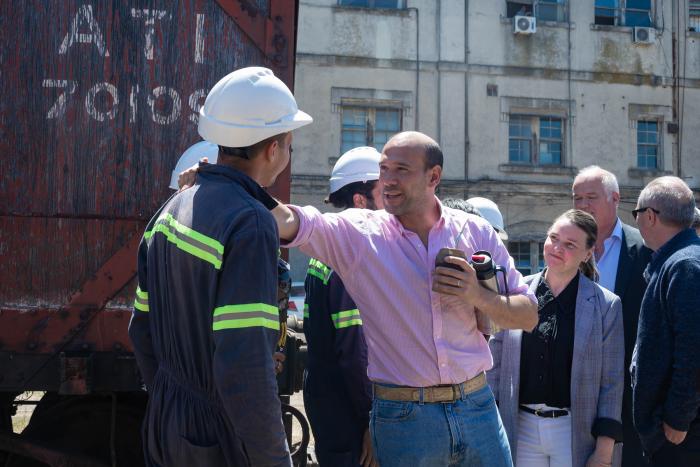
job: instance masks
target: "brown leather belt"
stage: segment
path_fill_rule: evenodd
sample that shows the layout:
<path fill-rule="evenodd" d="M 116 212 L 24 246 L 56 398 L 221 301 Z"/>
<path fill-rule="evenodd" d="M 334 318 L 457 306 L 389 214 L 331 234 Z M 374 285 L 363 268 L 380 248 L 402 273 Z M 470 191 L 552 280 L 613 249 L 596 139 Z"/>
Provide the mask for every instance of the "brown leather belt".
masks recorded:
<path fill-rule="evenodd" d="M 462 394 L 466 395 L 477 391 L 485 387 L 487 383 L 485 374 L 483 372 L 473 378 L 459 384 L 434 386 L 421 388 L 413 387 L 391 387 L 378 384 L 373 384 L 374 394 L 375 398 L 385 400 L 409 402 L 409 401 L 426 403 L 453 402 L 462 398 Z"/>

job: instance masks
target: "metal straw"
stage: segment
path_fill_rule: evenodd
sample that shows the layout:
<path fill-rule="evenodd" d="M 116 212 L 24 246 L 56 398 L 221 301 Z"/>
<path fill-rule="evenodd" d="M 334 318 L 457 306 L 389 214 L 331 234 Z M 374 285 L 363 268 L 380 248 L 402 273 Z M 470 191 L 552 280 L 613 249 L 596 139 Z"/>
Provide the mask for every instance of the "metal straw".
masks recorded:
<path fill-rule="evenodd" d="M 468 223 L 468 219 L 464 224 L 462 228 L 453 239 L 453 243 L 455 248 L 457 248 L 457 241 L 460 236 L 461 238 L 461 236 L 466 228 Z"/>

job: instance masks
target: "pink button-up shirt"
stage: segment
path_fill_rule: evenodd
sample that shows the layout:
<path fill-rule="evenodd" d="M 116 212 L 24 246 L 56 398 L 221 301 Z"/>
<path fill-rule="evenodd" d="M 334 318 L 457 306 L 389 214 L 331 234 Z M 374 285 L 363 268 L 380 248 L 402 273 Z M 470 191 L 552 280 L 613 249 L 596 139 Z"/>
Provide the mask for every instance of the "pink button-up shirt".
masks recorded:
<path fill-rule="evenodd" d="M 479 217 L 441 206 L 441 217 L 429 232 L 427 250 L 417 234 L 405 229 L 395 216 L 384 211 L 350 209 L 340 213 L 321 214 L 316 208 L 290 206 L 300 218 L 300 229 L 295 239 L 283 246 L 294 247 L 332 267 L 340 276 L 360 311 L 368 347 L 368 375 L 372 381 L 417 387 L 460 383 L 492 367 L 493 362 L 487 343 L 477 328 L 473 306 L 466 305 L 457 298 L 432 291 L 432 274 L 437 253 L 442 247 L 459 248 L 469 256 L 477 250 L 491 251 L 494 263 L 506 267 L 509 293 L 527 295 L 536 304 L 536 299 L 528 289 L 502 242 L 488 223 Z"/>

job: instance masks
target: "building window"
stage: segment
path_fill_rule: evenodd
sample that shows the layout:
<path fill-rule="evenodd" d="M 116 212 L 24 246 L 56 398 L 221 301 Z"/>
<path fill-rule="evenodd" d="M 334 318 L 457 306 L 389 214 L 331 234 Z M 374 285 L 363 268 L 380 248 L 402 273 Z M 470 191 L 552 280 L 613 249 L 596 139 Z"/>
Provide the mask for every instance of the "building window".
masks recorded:
<path fill-rule="evenodd" d="M 508 249 L 511 256 L 513 257 L 516 268 L 524 276 L 534 274 L 544 269 L 543 246 L 543 242 L 525 241 L 513 241 L 508 243 Z"/>
<path fill-rule="evenodd" d="M 700 0 L 689 0 L 689 15 L 688 30 L 693 31 L 700 32 Z"/>
<path fill-rule="evenodd" d="M 360 146 L 372 146 L 381 151 L 385 143 L 395 134 L 401 131 L 401 110 L 392 108 L 381 108 L 354 106 L 342 106 L 341 154 L 353 148 Z"/>
<path fill-rule="evenodd" d="M 566 10 L 566 0 L 540 0 L 535 3 L 535 16 L 539 19 L 547 21 L 563 22 L 567 21 Z"/>
<path fill-rule="evenodd" d="M 506 10 L 507 17 L 511 18 L 515 16 L 534 16 L 540 20 L 562 22 L 566 21 L 566 0 L 508 0 L 506 3 L 507 12 Z"/>
<path fill-rule="evenodd" d="M 653 25 L 652 16 L 652 0 L 595 0 L 595 24 L 636 27 L 650 27 Z"/>
<path fill-rule="evenodd" d="M 563 157 L 563 119 L 558 117 L 542 116 L 511 115 L 509 123 L 509 162 L 517 164 L 546 165 L 562 165 Z"/>
<path fill-rule="evenodd" d="M 533 5 L 533 0 L 514 0 L 510 1 L 506 1 L 507 12 L 507 17 L 511 18 L 515 16 L 533 16 L 534 12 Z"/>
<path fill-rule="evenodd" d="M 637 122 L 637 164 L 638 168 L 649 169 L 655 169 L 658 167 L 659 145 L 659 121 L 640 121 Z"/>
<path fill-rule="evenodd" d="M 338 5 L 345 6 L 358 7 L 373 8 L 396 9 L 400 9 L 405 8 L 405 0 L 338 0 Z"/>

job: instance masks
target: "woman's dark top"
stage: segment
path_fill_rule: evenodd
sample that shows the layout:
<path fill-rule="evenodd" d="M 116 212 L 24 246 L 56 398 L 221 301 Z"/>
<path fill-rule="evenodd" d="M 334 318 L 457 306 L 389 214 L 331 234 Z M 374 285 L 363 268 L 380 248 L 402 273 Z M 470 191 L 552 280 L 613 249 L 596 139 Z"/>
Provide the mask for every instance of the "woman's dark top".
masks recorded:
<path fill-rule="evenodd" d="M 545 280 L 543 273 L 536 290 L 538 305 L 539 321 L 537 327 L 530 333 L 524 331 L 522 335 L 520 369 L 520 387 L 519 404 L 536 404 L 543 403 L 551 407 L 570 407 L 571 403 L 570 391 L 572 362 L 574 347 L 575 313 L 579 279 L 578 273 L 556 298 Z"/>

